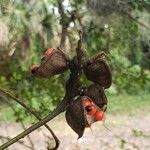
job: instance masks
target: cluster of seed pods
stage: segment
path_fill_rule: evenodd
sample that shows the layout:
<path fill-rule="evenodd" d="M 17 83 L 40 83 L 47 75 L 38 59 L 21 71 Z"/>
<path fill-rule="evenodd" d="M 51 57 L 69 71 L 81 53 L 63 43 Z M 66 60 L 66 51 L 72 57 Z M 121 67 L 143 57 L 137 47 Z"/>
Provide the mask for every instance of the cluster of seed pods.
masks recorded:
<path fill-rule="evenodd" d="M 78 134 L 78 138 L 82 137 L 85 129 L 87 127 L 91 127 L 91 125 L 95 122 L 99 121 L 103 121 L 105 117 L 104 112 L 106 111 L 107 105 L 107 98 L 104 91 L 107 88 L 109 88 L 112 82 L 112 77 L 111 73 L 110 68 L 105 59 L 100 55 L 95 57 L 94 57 L 84 61 L 82 67 L 84 75 L 85 73 L 86 78 L 92 82 L 90 86 L 86 88 L 86 90 L 81 94 L 83 95 L 76 95 L 70 100 L 69 105 L 66 110 L 66 120 L 69 126 Z M 63 72 L 69 68 L 69 63 L 70 61 L 62 51 L 56 49 L 50 48 L 48 48 L 44 53 L 39 66 L 35 65 L 32 66 L 31 71 L 32 75 L 35 77 L 41 78 L 45 78 L 50 77 Z"/>

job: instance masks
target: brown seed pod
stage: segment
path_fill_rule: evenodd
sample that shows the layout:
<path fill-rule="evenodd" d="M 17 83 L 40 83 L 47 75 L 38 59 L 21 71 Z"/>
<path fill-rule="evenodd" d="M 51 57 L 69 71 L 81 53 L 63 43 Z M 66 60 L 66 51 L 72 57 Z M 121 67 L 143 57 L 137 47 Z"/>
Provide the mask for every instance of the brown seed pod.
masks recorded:
<path fill-rule="evenodd" d="M 34 77 L 41 78 L 45 78 L 53 76 L 57 74 L 59 74 L 63 72 L 67 69 L 68 65 L 68 60 L 65 55 L 62 51 L 51 48 L 49 48 L 44 54 L 41 60 L 41 62 L 40 66 L 34 65 L 32 66 L 31 71 L 31 72 Z"/>
<path fill-rule="evenodd" d="M 82 99 L 77 99 L 77 100 L 73 102 L 69 105 L 65 115 L 66 115 L 66 120 L 68 124 L 78 135 L 78 139 L 82 137 L 86 126 L 86 122 L 84 114 L 84 111 L 82 103 Z"/>
<path fill-rule="evenodd" d="M 107 102 L 107 98 L 104 92 L 104 89 L 97 84 L 93 84 L 89 86 L 87 90 L 84 94 L 85 95 L 89 97 L 98 107 L 104 111 L 106 111 Z"/>
<path fill-rule="evenodd" d="M 112 82 L 112 77 L 109 65 L 107 64 L 105 58 L 104 60 L 100 54 L 98 57 L 95 57 L 90 59 L 83 64 L 83 67 L 84 73 L 88 80 L 92 81 L 99 84 L 100 85 L 105 88 L 109 88 Z"/>

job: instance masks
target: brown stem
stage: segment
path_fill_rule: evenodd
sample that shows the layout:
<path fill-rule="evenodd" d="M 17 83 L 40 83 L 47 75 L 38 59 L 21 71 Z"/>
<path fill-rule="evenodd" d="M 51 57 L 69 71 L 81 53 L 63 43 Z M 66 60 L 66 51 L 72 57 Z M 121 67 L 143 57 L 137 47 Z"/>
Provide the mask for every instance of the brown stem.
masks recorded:
<path fill-rule="evenodd" d="M 65 49 L 65 45 L 66 39 L 68 32 L 68 25 L 62 25 L 61 38 L 60 43 L 60 47 L 63 51 Z"/>
<path fill-rule="evenodd" d="M 68 33 L 68 28 L 70 23 L 74 21 L 76 18 L 74 13 L 76 12 L 73 11 L 71 12 L 69 17 L 67 16 L 64 10 L 63 1 L 65 0 L 58 0 L 58 8 L 60 16 L 61 17 L 60 22 L 62 26 L 61 33 L 60 46 L 59 46 L 63 51 L 65 48 L 65 44 Z"/>
<path fill-rule="evenodd" d="M 18 141 L 18 143 L 30 149 L 31 149 L 33 148 L 25 144 L 21 141 Z M 10 140 L 12 138 L 1 136 L 0 134 L 0 139 Z"/>
<path fill-rule="evenodd" d="M 68 18 L 65 13 L 64 10 L 63 4 L 62 4 L 64 0 L 58 0 L 58 7 L 61 18 L 61 21 L 60 21 L 62 25 L 61 35 L 60 46 L 60 47 L 63 51 L 65 47 L 66 35 L 67 37 L 67 31 L 69 24 L 68 22 L 67 24 L 68 20 L 67 22 Z"/>
<path fill-rule="evenodd" d="M 79 69 L 81 69 L 82 63 L 82 58 L 83 54 L 82 47 L 82 31 L 79 31 L 79 36 L 78 45 L 76 49 L 77 56 L 78 64 Z"/>

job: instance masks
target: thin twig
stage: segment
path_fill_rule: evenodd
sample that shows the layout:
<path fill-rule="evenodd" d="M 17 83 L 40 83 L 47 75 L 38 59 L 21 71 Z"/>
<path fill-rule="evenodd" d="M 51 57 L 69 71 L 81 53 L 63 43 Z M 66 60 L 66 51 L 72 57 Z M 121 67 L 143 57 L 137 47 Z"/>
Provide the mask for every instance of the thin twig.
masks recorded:
<path fill-rule="evenodd" d="M 26 130 L 21 133 L 15 137 L 11 139 L 7 142 L 4 144 L 0 146 L 0 150 L 2 150 L 8 147 L 16 142 L 22 138 L 24 138 L 24 137 L 32 132 L 38 128 L 44 125 L 55 117 L 61 113 L 65 111 L 68 103 L 67 101 L 68 101 L 67 97 L 65 97 L 60 103 L 55 110 L 44 118 L 42 119 L 38 122 L 30 127 Z"/>
<path fill-rule="evenodd" d="M 29 135 L 27 135 L 27 138 L 31 146 L 31 150 L 35 150 L 34 145 Z M 5 99 L 5 100 L 15 114 L 16 114 L 16 110 L 15 109 L 10 103 L 10 101 L 9 101 Z M 20 123 L 23 129 L 26 130 L 26 128 L 23 122 L 22 121 L 21 119 L 20 122 Z M 20 118 L 18 117 L 17 115 L 18 119 Z"/>
<path fill-rule="evenodd" d="M 35 148 L 34 144 L 31 139 L 30 136 L 31 135 L 27 135 L 28 140 L 31 146 L 31 149 L 34 150 L 35 150 Z M 26 130 L 26 128 L 23 122 L 21 121 L 20 120 L 21 125 L 24 130 Z"/>
<path fill-rule="evenodd" d="M 23 107 L 29 112 L 33 115 L 39 120 L 41 120 L 41 119 L 37 113 L 27 106 L 19 99 L 15 97 L 10 93 L 6 91 L 1 88 L 0 87 L 0 91 L 4 94 L 10 97 L 18 103 Z M 49 131 L 52 135 L 54 139 L 56 144 L 54 148 L 55 149 L 57 149 L 59 145 L 60 141 L 59 140 L 50 127 L 46 124 L 45 125 L 45 126 Z"/>
<path fill-rule="evenodd" d="M 128 12 L 121 10 L 121 12 L 127 16 L 132 20 L 136 22 L 138 24 L 148 29 L 149 30 L 150 30 L 150 26 L 148 26 L 139 21 L 130 14 Z"/>

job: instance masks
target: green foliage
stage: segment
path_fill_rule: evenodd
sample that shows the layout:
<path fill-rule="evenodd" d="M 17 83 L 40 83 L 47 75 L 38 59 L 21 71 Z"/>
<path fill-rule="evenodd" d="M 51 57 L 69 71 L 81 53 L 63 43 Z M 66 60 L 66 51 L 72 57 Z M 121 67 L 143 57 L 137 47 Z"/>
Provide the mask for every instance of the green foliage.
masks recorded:
<path fill-rule="evenodd" d="M 91 52 L 89 53 L 94 54 L 99 51 L 104 50 L 108 55 L 109 60 L 109 64 L 111 65 L 113 76 L 113 84 L 109 91 L 111 94 L 123 93 L 127 92 L 129 94 L 134 94 L 138 92 L 139 93 L 148 93 L 150 89 L 149 83 L 150 81 L 150 74 L 148 70 L 147 72 L 143 66 L 142 67 L 143 62 L 146 63 L 146 57 L 144 57 L 141 49 L 140 42 L 141 42 L 140 35 L 140 31 L 138 26 L 135 22 L 130 20 L 127 18 L 123 18 L 122 22 L 119 23 L 121 24 L 113 25 L 107 29 L 101 27 L 94 24 L 94 22 L 90 23 L 89 29 L 87 32 L 87 38 L 86 36 L 87 42 L 87 49 Z M 108 44 L 110 44 L 112 48 L 108 49 L 107 49 Z M 109 38 L 110 34 L 112 34 L 111 37 L 110 36 Z"/>
<path fill-rule="evenodd" d="M 132 9 L 136 9 L 140 11 L 143 11 L 144 8 L 147 8 L 147 6 L 150 6 L 150 1 L 148 0 L 142 0 L 144 1 L 136 0 L 129 0 L 128 3 L 131 7 Z"/>
<path fill-rule="evenodd" d="M 146 74 L 142 68 L 141 69 L 140 65 L 136 64 L 133 65 L 130 60 L 125 57 L 120 53 L 119 54 L 119 50 L 112 50 L 110 56 L 110 63 L 112 67 L 113 75 L 113 81 L 114 85 L 116 85 L 118 93 L 125 91 L 130 94 L 134 94 L 138 92 L 142 92 L 145 93 L 149 91 L 150 87 L 148 84 L 150 81 L 149 74 Z"/>
<path fill-rule="evenodd" d="M 12 91 L 16 91 L 12 93 L 12 94 L 18 97 L 23 100 L 23 102 L 27 104 L 28 106 L 32 108 L 42 117 L 46 115 L 54 109 L 57 104 L 61 101 L 64 95 L 64 83 L 65 78 L 63 76 L 60 80 L 58 75 L 50 79 L 40 79 L 42 80 L 36 79 L 31 79 L 33 78 L 26 79 L 24 78 L 24 74 L 21 75 L 20 73 L 14 72 L 12 77 L 10 83 L 6 85 L 6 82 L 4 77 L 1 77 L 0 80 L 1 85 L 6 88 L 6 87 L 12 89 Z M 16 105 L 15 103 L 15 113 L 13 112 L 16 121 L 27 121 L 31 120 L 31 118 L 33 118 L 31 114 L 24 110 L 24 108 L 18 104 Z M 9 100 L 12 105 L 13 100 Z M 32 119 L 33 123 L 36 120 Z"/>
<path fill-rule="evenodd" d="M 86 35 L 88 35 L 84 38 L 86 38 L 86 42 L 88 50 L 92 53 L 98 50 L 102 50 L 105 49 L 107 42 L 108 35 L 107 33 L 107 29 L 104 28 L 99 26 L 99 25 L 94 24 L 94 23 L 95 22 L 91 21 L 88 28 L 86 32 L 87 32 Z"/>

